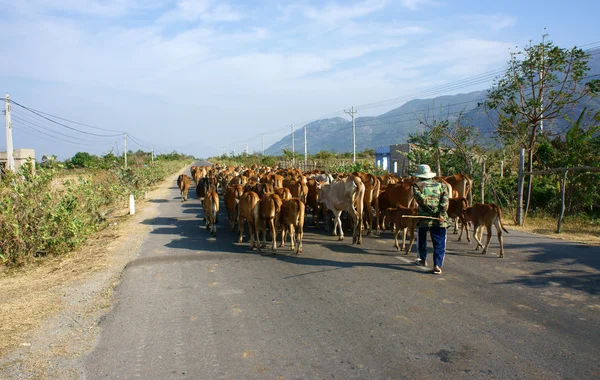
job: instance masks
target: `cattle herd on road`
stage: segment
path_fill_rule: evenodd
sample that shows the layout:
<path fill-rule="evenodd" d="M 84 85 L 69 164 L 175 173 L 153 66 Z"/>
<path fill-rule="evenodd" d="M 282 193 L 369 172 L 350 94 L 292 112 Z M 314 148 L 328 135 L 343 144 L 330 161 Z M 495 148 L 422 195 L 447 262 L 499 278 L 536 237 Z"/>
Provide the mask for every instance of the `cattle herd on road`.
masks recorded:
<path fill-rule="evenodd" d="M 417 206 L 413 196 L 413 185 L 418 179 L 414 177 L 398 177 L 393 174 L 378 176 L 369 173 L 357 172 L 351 174 L 326 172 L 318 170 L 303 172 L 297 168 L 245 167 L 222 166 L 217 164 L 210 166 L 192 166 L 190 170 L 191 177 L 185 174 L 179 175 L 177 182 L 183 202 L 187 200 L 188 191 L 192 181 L 196 183 L 196 195 L 201 200 L 206 227 L 216 238 L 220 197 L 224 197 L 227 218 L 232 231 L 239 231 L 238 243 L 242 243 L 245 223 L 248 227 L 251 251 L 255 248 L 260 252 L 267 246 L 267 230 L 270 230 L 271 252 L 277 252 L 277 233 L 282 234 L 280 247 L 284 247 L 288 235 L 291 245 L 291 250 L 301 254 L 306 208 L 311 212 L 313 225 L 318 226 L 322 220 L 327 230 L 333 214 L 333 234 L 343 241 L 342 213 L 346 212 L 352 224 L 353 243 L 362 244 L 363 229 L 370 235 L 374 224 L 376 235 L 388 228 L 394 230 L 394 246 L 399 250 L 398 234 L 403 231 L 402 250 L 407 254 L 412 250 L 417 224 Z M 486 253 L 492 234 L 492 226 L 496 227 L 500 248 L 500 258 L 504 256 L 502 231 L 508 232 L 502 224 L 500 208 L 494 204 L 472 204 L 472 181 L 462 174 L 434 178 L 447 186 L 450 197 L 448 216 L 454 220 L 454 234 L 458 234 L 458 226 L 460 222 L 460 242 L 464 229 L 469 243 L 469 225 L 473 225 L 473 236 L 477 243 L 476 249 L 483 247 L 482 254 Z M 482 246 L 483 226 L 487 231 L 487 242 Z M 406 245 L 406 234 L 410 232 L 410 243 Z"/>

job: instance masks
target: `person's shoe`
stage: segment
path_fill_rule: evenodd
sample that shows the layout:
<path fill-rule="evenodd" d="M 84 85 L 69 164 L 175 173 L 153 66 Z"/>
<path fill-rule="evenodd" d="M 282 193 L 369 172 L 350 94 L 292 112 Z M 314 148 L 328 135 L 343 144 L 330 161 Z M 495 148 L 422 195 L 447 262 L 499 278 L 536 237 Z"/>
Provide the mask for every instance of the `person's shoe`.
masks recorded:
<path fill-rule="evenodd" d="M 423 266 L 426 267 L 427 265 L 427 264 L 426 260 L 424 260 L 419 258 L 417 259 L 416 260 L 415 264 L 419 266 Z"/>
<path fill-rule="evenodd" d="M 433 270 L 433 274 L 440 275 L 442 274 L 442 271 L 440 267 L 436 265 Z"/>

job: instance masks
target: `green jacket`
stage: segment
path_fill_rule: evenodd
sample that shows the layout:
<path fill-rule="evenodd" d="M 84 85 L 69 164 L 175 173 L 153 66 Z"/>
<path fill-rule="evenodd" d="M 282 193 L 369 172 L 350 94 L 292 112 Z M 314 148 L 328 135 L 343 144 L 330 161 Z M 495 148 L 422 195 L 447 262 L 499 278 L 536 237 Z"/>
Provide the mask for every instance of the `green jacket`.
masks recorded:
<path fill-rule="evenodd" d="M 419 220 L 418 226 L 423 227 L 428 226 L 448 228 L 448 216 L 447 211 L 449 203 L 449 197 L 446 185 L 444 185 L 431 179 L 427 180 L 422 180 L 413 184 L 413 195 L 419 207 L 418 212 L 418 216 L 441 217 L 445 218 L 443 223 L 437 220 L 425 219 Z"/>

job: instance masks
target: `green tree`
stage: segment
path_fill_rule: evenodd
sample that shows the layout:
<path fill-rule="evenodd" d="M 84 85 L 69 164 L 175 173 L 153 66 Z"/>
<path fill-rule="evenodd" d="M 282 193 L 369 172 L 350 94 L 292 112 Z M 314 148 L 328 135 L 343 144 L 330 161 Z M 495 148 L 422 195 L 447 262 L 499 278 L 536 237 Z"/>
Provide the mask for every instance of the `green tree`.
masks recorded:
<path fill-rule="evenodd" d="M 563 116 L 575 107 L 582 98 L 593 94 L 598 85 L 596 80 L 584 85 L 582 82 L 589 70 L 588 63 L 591 56 L 578 47 L 568 49 L 555 46 L 552 41 L 546 41 L 544 35 L 541 43 L 525 47 L 523 51 L 512 53 L 508 68 L 504 75 L 488 93 L 488 97 L 483 104 L 496 128 L 497 137 L 508 147 L 517 146 L 524 149 L 528 152 L 527 166 L 531 172 L 533 165 L 533 156 L 541 124 Z M 529 206 L 529 199 L 532 184 L 530 175 L 528 187 L 528 198 L 525 215 Z"/>
<path fill-rule="evenodd" d="M 86 152 L 78 152 L 71 158 L 70 163 L 71 167 L 80 168 L 88 168 L 93 166 L 94 164 L 94 157 L 88 153 Z"/>

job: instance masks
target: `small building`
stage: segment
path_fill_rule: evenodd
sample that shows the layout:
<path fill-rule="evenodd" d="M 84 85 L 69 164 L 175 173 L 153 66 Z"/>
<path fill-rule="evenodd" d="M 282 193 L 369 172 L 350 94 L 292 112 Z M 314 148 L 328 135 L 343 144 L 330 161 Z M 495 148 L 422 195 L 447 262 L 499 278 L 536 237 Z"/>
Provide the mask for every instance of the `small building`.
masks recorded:
<path fill-rule="evenodd" d="M 390 171 L 390 157 L 391 159 L 390 150 L 390 146 L 378 146 L 380 147 L 376 147 L 375 151 L 376 157 L 376 161 L 375 163 L 376 167 L 385 170 Z"/>
<path fill-rule="evenodd" d="M 376 167 L 386 170 L 390 173 L 394 173 L 399 176 L 404 176 L 408 175 L 410 162 L 407 155 L 411 150 L 410 144 L 397 144 L 393 145 L 376 147 Z"/>
<path fill-rule="evenodd" d="M 30 159 L 35 163 L 35 149 L 13 149 L 13 157 L 15 164 L 15 170 L 17 170 L 23 165 Z M 7 152 L 0 152 L 0 167 L 5 170 L 7 163 Z"/>

